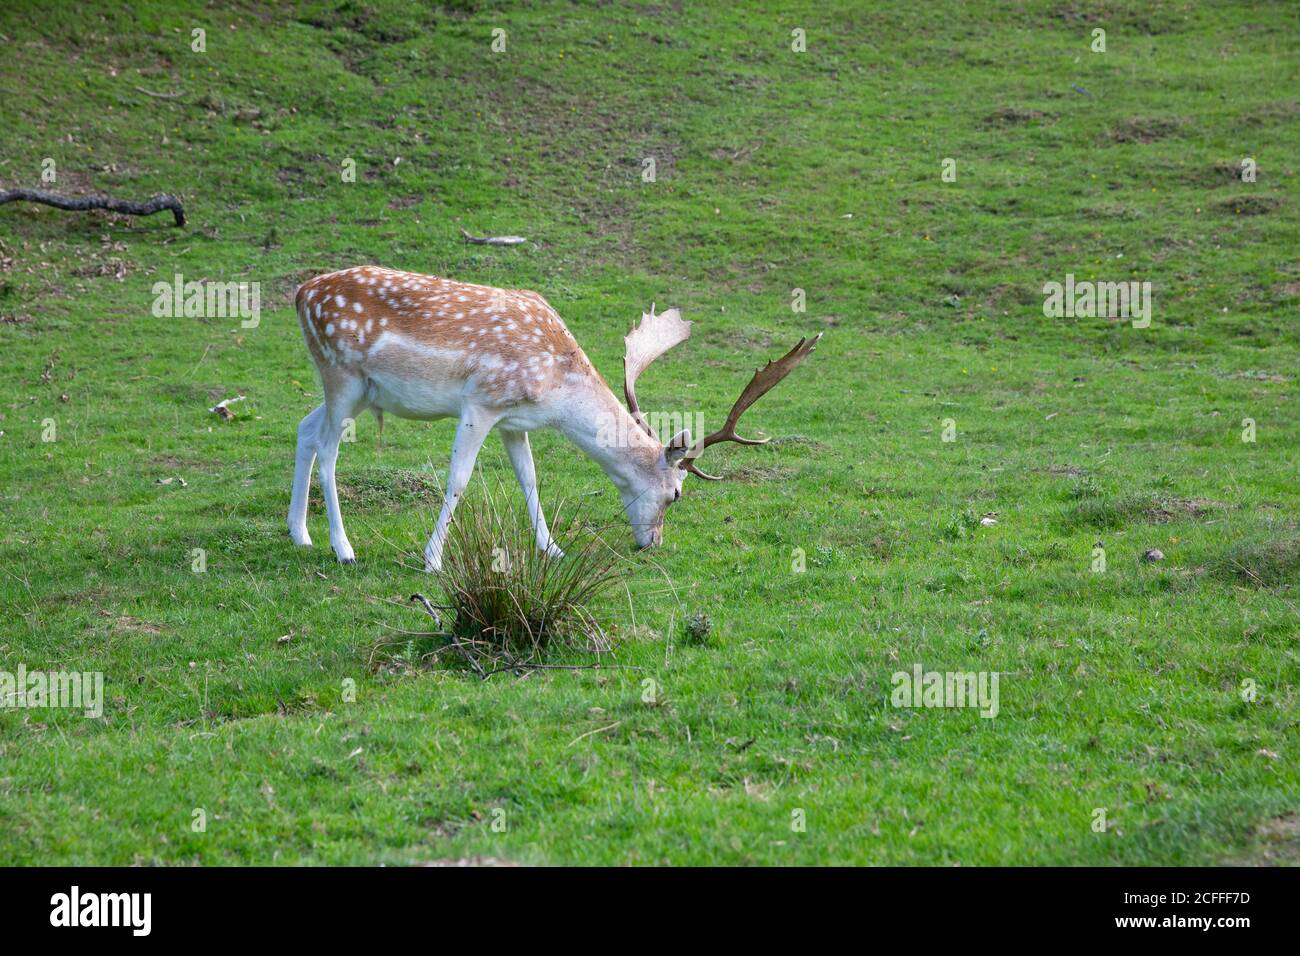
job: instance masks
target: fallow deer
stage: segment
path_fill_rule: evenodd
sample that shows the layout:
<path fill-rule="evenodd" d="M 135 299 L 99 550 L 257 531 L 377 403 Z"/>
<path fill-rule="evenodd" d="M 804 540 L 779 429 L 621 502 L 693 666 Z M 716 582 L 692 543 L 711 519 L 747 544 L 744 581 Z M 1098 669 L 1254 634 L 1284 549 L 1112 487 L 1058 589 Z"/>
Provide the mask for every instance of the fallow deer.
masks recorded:
<path fill-rule="evenodd" d="M 345 423 L 367 408 L 413 419 L 458 419 L 443 507 L 424 554 L 426 570 L 438 570 L 453 513 L 471 478 L 476 457 L 490 429 L 497 427 L 524 495 L 539 549 L 558 557 L 540 505 L 528 432 L 549 426 L 560 431 L 599 464 L 618 489 L 638 547 L 660 545 L 666 508 L 680 497 L 685 474 L 716 480 L 696 467 L 695 460 L 707 447 L 722 441 L 762 444 L 735 434 L 739 416 L 811 354 L 820 336 L 801 340 L 785 356 L 757 371 L 719 430 L 694 443 L 686 429 L 662 445 L 638 406 L 635 381 L 651 362 L 691 334 L 676 308 L 656 315 L 653 308 L 625 338 L 624 379 L 625 411 L 552 307 L 536 292 L 495 288 L 373 266 L 363 266 L 315 277 L 297 289 L 296 307 L 306 344 L 322 381 L 325 402 L 300 421 L 288 527 L 295 544 L 311 545 L 306 519 L 312 467 L 317 458 L 332 547 L 341 563 L 356 561 L 342 523 L 334 470 Z"/>

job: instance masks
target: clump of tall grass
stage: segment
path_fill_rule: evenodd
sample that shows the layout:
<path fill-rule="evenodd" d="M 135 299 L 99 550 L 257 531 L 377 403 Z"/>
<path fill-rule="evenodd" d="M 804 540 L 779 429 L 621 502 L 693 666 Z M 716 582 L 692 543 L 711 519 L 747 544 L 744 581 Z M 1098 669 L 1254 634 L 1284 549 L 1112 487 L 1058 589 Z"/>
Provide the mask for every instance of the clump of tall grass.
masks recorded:
<path fill-rule="evenodd" d="M 438 620 L 449 647 L 481 676 L 502 670 L 516 671 L 540 665 L 549 650 L 560 648 L 598 653 L 611 650 L 611 641 L 596 613 L 601 601 L 623 580 L 623 558 L 605 542 L 600 529 L 590 524 L 581 512 L 562 503 L 550 507 L 551 539 L 565 554 L 554 558 L 542 552 L 517 494 L 508 497 L 503 489 L 490 490 L 484 485 L 482 495 L 469 495 L 459 504 L 443 554 L 442 568 L 434 577 L 445 598 L 440 606 L 415 595 Z"/>
<path fill-rule="evenodd" d="M 1300 585 L 1300 538 L 1273 538 L 1257 536 L 1230 544 L 1211 564 L 1211 571 L 1216 577 L 1258 587 L 1278 587 Z"/>

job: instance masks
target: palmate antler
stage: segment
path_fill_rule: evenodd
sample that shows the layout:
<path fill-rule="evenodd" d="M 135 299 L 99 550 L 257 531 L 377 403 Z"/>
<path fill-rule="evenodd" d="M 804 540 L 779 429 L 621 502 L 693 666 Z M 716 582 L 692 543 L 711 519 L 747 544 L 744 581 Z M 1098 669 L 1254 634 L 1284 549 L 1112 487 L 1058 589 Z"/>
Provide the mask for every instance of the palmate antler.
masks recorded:
<path fill-rule="evenodd" d="M 624 391 L 629 412 L 648 435 L 655 437 L 655 433 L 641 412 L 635 394 L 635 383 L 641 372 L 662 354 L 689 337 L 692 323 L 682 320 L 677 308 L 657 315 L 652 304 L 650 313 L 643 314 L 641 324 L 633 328 L 625 338 Z M 783 357 L 755 371 L 753 377 L 732 408 L 722 428 L 698 441 L 678 465 L 695 476 L 710 480 L 721 480 L 719 476 L 710 475 L 699 470 L 693 462 L 709 446 L 724 441 L 731 441 L 744 445 L 764 444 L 771 439 L 754 440 L 738 436 L 735 431 L 737 423 L 746 410 L 796 368 L 815 348 L 821 337 L 820 333 L 811 339 L 803 338 Z"/>
<path fill-rule="evenodd" d="M 655 433 L 640 411 L 635 392 L 635 383 L 641 372 L 662 354 L 689 337 L 691 323 L 683 320 L 678 309 L 671 309 L 664 313 L 655 315 L 653 303 L 650 312 L 643 315 L 640 325 L 633 328 L 625 338 L 624 377 L 624 389 L 627 406 L 632 416 L 648 435 L 654 437 Z"/>
<path fill-rule="evenodd" d="M 694 460 L 709 446 L 724 441 L 731 441 L 744 445 L 758 445 L 767 443 L 770 439 L 755 440 L 739 437 L 734 430 L 740 418 L 748 408 L 779 383 L 814 351 L 821 337 L 820 333 L 811 339 L 803 338 L 783 357 L 756 370 L 751 380 L 733 406 L 722 428 L 699 441 L 681 461 L 680 466 L 692 474 L 708 480 L 721 480 L 721 476 L 715 476 L 702 472 L 694 464 Z"/>

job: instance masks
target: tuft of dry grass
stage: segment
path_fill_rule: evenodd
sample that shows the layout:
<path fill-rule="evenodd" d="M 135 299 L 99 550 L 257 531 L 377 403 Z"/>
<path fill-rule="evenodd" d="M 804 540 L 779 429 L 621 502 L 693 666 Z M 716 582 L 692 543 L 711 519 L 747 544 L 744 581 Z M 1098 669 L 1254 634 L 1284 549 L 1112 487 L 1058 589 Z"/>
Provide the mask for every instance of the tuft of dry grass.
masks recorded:
<path fill-rule="evenodd" d="M 1141 116 L 1131 118 L 1116 125 L 1105 133 L 1103 139 L 1118 143 L 1132 143 L 1149 144 L 1177 134 L 1184 128 L 1184 120 L 1179 117 L 1157 116 Z"/>

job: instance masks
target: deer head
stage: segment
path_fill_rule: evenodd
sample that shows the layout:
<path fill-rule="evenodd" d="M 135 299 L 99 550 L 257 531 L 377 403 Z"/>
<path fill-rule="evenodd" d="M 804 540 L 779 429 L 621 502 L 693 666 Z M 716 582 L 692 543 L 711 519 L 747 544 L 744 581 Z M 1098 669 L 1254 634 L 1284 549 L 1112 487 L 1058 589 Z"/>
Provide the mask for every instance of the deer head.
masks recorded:
<path fill-rule="evenodd" d="M 661 544 L 663 524 L 667 508 L 680 499 L 684 479 L 687 472 L 712 482 L 722 478 L 699 470 L 694 463 L 707 448 L 726 440 L 749 446 L 763 444 L 771 439 L 751 439 L 738 436 L 735 429 L 740 418 L 755 402 L 779 383 L 813 351 L 821 337 L 803 338 L 781 358 L 757 370 L 731 409 L 722 428 L 693 443 L 689 430 L 680 431 L 665 444 L 660 444 L 656 433 L 640 410 L 635 391 L 636 382 L 641 373 L 662 354 L 689 337 L 691 323 L 683 320 L 677 308 L 656 315 L 653 305 L 625 338 L 624 393 L 630 415 L 651 441 L 642 449 L 634 480 L 619 488 L 638 546 L 646 548 Z"/>

